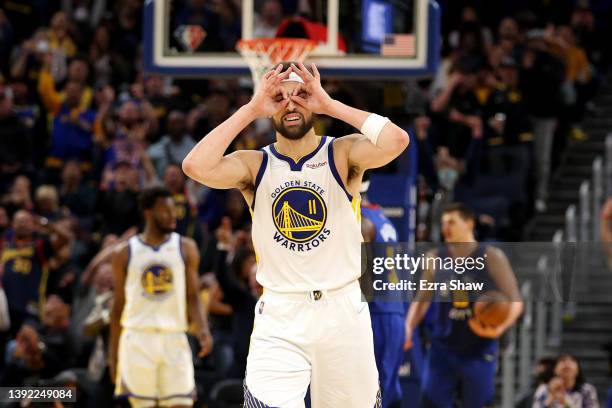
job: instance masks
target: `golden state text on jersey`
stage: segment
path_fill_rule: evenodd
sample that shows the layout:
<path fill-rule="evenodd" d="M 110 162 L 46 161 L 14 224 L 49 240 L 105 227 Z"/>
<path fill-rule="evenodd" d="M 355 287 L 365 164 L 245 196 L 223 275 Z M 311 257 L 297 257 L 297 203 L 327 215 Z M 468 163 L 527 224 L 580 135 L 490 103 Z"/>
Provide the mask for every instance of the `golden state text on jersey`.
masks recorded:
<path fill-rule="evenodd" d="M 322 136 L 315 150 L 296 161 L 279 153 L 273 144 L 263 148 L 262 162 L 255 180 L 254 196 L 251 206 L 253 220 L 252 229 L 253 244 L 258 259 L 257 280 L 264 288 L 281 292 L 320 290 L 338 288 L 357 280 L 361 273 L 361 254 L 360 245 L 362 240 L 359 218 L 359 196 L 354 197 L 347 191 L 336 167 L 334 156 L 334 138 Z"/>
<path fill-rule="evenodd" d="M 314 183 L 307 181 L 293 180 L 284 183 L 272 192 L 271 196 L 272 202 L 272 216 L 276 230 L 273 233 L 274 242 L 293 251 L 309 251 L 319 246 L 331 233 L 330 229 L 326 228 L 327 214 L 327 206 L 322 195 L 326 192 Z"/>

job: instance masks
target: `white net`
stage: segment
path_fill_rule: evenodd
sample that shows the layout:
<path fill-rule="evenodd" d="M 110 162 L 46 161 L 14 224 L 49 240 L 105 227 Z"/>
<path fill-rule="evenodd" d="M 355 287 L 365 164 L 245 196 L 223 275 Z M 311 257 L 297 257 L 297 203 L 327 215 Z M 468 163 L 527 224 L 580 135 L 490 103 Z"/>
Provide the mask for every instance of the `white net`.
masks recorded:
<path fill-rule="evenodd" d="M 299 62 L 303 61 L 316 46 L 316 42 L 308 39 L 290 38 L 259 38 L 261 39 L 242 40 L 238 42 L 237 48 L 249 66 L 252 76 L 255 88 L 259 85 L 260 78 L 274 65 L 283 61 L 292 61 Z"/>

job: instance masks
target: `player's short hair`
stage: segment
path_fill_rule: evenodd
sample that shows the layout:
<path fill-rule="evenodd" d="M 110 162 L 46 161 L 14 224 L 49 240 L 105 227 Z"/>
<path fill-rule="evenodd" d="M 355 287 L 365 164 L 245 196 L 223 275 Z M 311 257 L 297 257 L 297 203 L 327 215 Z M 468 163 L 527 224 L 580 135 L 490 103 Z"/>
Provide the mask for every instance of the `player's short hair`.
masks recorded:
<path fill-rule="evenodd" d="M 158 199 L 172 197 L 172 192 L 164 186 L 155 186 L 144 189 L 141 193 L 139 199 L 139 206 L 141 211 L 152 209 Z"/>
<path fill-rule="evenodd" d="M 457 212 L 464 221 L 475 221 L 475 214 L 473 210 L 465 204 L 458 202 L 452 203 L 443 208 L 442 214 L 452 213 L 453 212 Z"/>

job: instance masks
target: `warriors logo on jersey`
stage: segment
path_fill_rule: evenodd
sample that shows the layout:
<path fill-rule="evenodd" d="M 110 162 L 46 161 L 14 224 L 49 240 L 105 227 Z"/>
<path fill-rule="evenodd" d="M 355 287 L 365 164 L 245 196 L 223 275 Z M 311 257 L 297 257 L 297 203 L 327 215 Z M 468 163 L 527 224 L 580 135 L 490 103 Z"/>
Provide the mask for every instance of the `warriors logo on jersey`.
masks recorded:
<path fill-rule="evenodd" d="M 143 289 L 143 296 L 152 299 L 161 299 L 166 294 L 172 290 L 173 286 L 173 275 L 171 269 L 165 265 L 157 263 L 146 266 L 141 277 L 141 282 Z"/>
<path fill-rule="evenodd" d="M 121 323 L 124 328 L 139 330 L 161 330 L 169 332 L 181 332 L 187 330 L 185 263 L 181 248 L 181 238 L 179 234 L 173 232 L 166 241 L 158 246 L 152 246 L 144 242 L 139 235 L 129 239 L 129 257 L 125 285 L 126 301 L 122 315 Z"/>
<path fill-rule="evenodd" d="M 274 223 L 278 232 L 287 239 L 296 242 L 306 242 L 311 240 L 316 237 L 324 228 L 326 222 L 327 210 L 323 199 L 320 194 L 309 188 L 301 187 L 292 187 L 279 194 L 273 204 L 273 211 Z"/>
<path fill-rule="evenodd" d="M 257 280 L 265 288 L 282 292 L 318 290 L 339 288 L 357 279 L 361 273 L 360 250 L 361 236 L 360 232 L 358 198 L 354 199 L 346 189 L 335 166 L 333 150 L 333 138 L 322 136 L 315 150 L 297 161 L 279 153 L 272 144 L 263 149 L 262 163 L 255 179 L 255 192 L 252 204 L 253 225 L 252 230 L 253 242 L 258 258 Z"/>

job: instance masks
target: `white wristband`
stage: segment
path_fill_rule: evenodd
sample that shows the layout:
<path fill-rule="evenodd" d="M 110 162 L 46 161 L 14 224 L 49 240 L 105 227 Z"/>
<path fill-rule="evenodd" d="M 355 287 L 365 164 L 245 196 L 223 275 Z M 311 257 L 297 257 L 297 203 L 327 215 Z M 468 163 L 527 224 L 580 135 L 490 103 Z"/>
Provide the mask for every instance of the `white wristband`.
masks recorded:
<path fill-rule="evenodd" d="M 375 145 L 380 134 L 383 128 L 390 120 L 386 117 L 384 117 L 372 112 L 364 122 L 361 128 L 361 133 L 365 136 Z"/>

